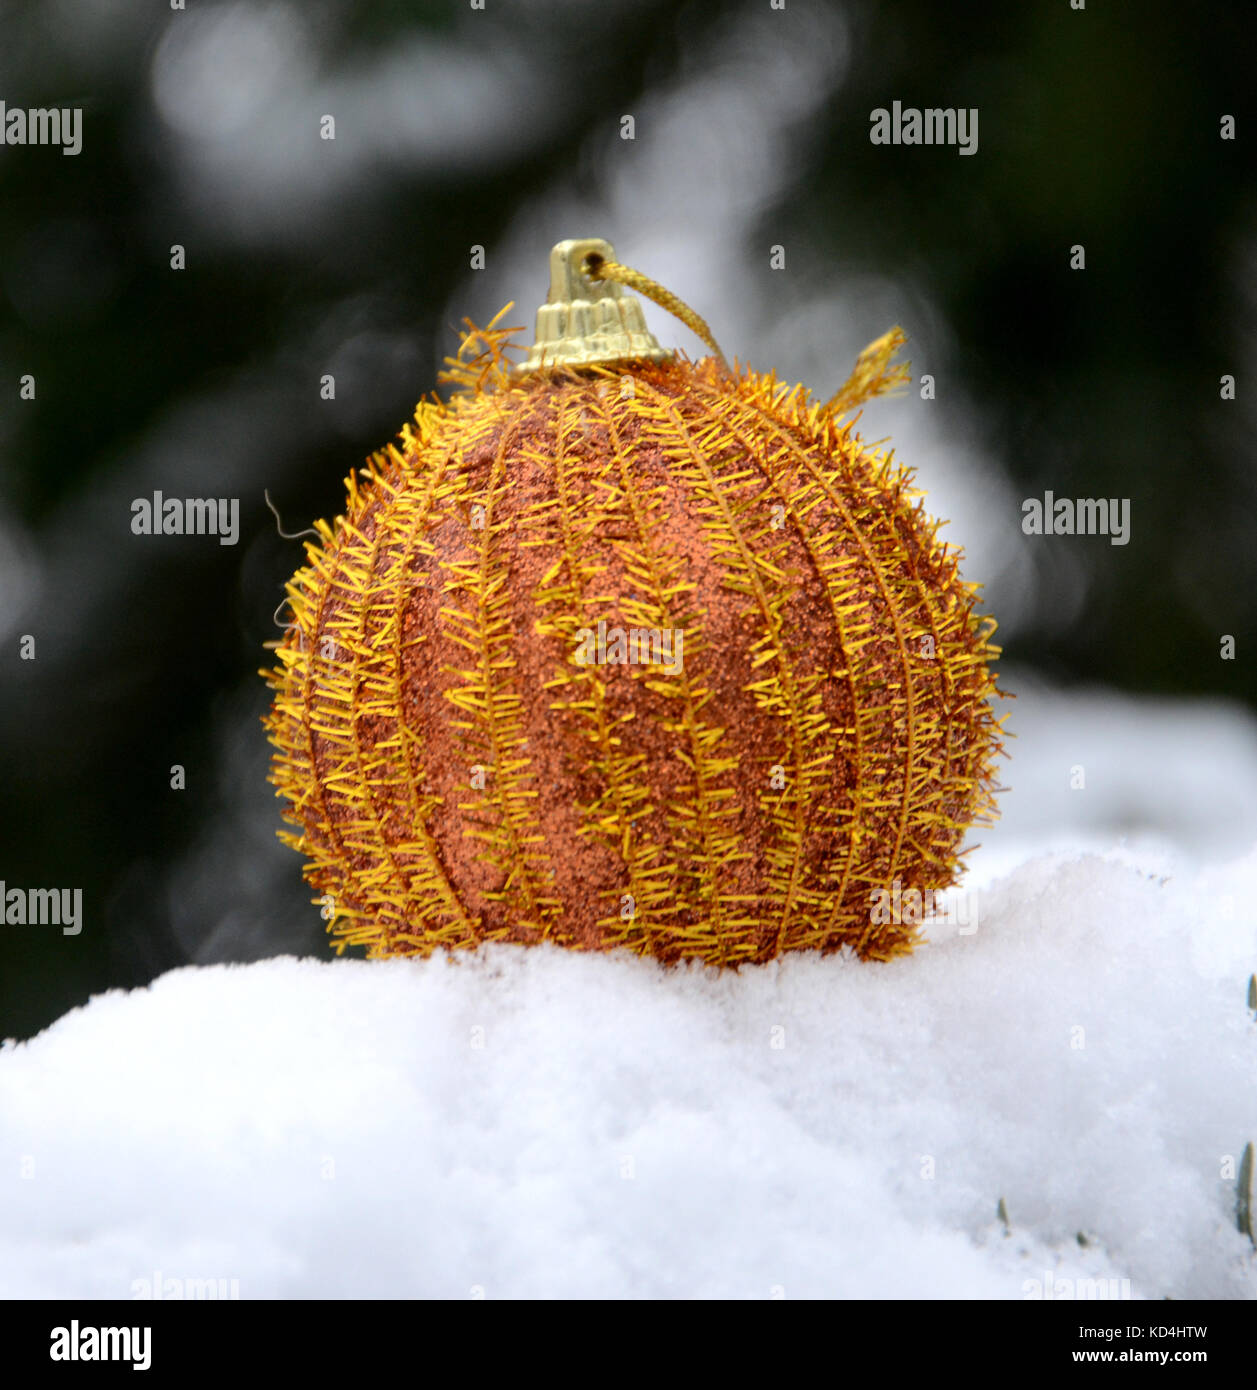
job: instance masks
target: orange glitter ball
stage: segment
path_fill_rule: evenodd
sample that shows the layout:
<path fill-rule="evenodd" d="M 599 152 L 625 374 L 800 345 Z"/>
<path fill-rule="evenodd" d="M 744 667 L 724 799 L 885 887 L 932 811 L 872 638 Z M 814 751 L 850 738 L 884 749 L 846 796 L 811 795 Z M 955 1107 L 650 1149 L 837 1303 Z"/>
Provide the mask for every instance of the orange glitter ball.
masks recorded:
<path fill-rule="evenodd" d="M 369 957 L 419 953 L 495 940 L 634 952 L 727 965 L 767 960 L 786 950 L 851 948 L 863 959 L 887 959 L 917 944 L 918 925 L 883 921 L 870 907 L 877 890 L 941 890 L 955 881 L 964 831 L 994 812 L 993 631 L 899 463 L 861 442 L 845 412 L 904 377 L 887 364 L 901 337 L 892 333 L 865 352 L 848 386 L 827 406 L 765 374 L 664 354 L 613 277 L 620 269 L 605 242 L 556 247 L 554 300 L 564 284 L 591 297 L 550 303 L 550 338 L 523 373 L 506 361 L 508 330 L 470 328 L 445 380 L 457 388 L 448 402 L 421 402 L 413 424 L 348 482 L 347 511 L 307 546 L 308 563 L 287 586 L 293 620 L 279 644 L 267 730 L 276 748 L 271 776 L 325 912 L 337 947 L 365 944 Z"/>

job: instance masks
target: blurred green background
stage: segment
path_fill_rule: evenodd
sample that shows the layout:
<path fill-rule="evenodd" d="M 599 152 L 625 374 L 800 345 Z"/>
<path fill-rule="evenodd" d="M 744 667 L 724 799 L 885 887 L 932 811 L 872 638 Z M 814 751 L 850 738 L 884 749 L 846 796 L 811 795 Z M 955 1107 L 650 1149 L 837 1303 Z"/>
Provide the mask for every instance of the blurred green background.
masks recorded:
<path fill-rule="evenodd" d="M 0 146 L 0 875 L 9 885 L 82 887 L 85 930 L 0 926 L 0 1036 L 26 1037 L 90 994 L 183 964 L 327 950 L 294 854 L 278 845 L 261 717 L 273 611 L 302 552 L 279 537 L 262 498 L 268 488 L 291 531 L 341 510 L 344 474 L 393 436 L 434 379 L 464 313 L 484 321 L 512 297 L 523 325 L 545 294 L 548 247 L 563 236 L 599 235 L 706 315 L 728 353 L 832 392 L 861 346 L 897 320 L 908 331 L 914 372 L 935 375 L 937 398 L 871 407 L 866 432 L 893 437 L 965 547 L 1012 661 L 1062 683 L 1257 700 L 1248 648 L 1257 598 L 1257 481 L 1252 380 L 1257 331 L 1257 203 L 1250 144 L 1255 24 L 1246 6 L 999 4 L 617 3 L 237 3 L 189 0 L 185 12 L 112 0 L 0 1 L 0 98 L 11 107 L 82 107 L 83 153 Z M 1131 544 L 1022 537 L 1020 500 L 1044 493 L 1131 498 Z M 131 534 L 131 503 L 153 494 L 240 498 L 240 543 Z M 869 113 L 891 104 L 979 109 L 979 152 L 871 145 Z M 697 351 L 687 334 L 648 308 L 657 335 Z M 1218 659 L 1223 633 L 1236 635 L 1238 660 Z M 336 375 L 337 400 L 319 399 L 322 373 Z M 1070 271 L 1071 245 L 1086 246 L 1086 271 Z M 318 138 L 322 115 L 336 116 L 336 140 Z M 36 660 L 19 659 L 21 635 L 36 637 Z M 1219 139 L 1223 114 L 1236 117 L 1237 140 Z M 1219 398 L 1226 373 L 1237 377 L 1237 400 Z M 186 767 L 187 789 L 170 789 L 172 765 Z M 187 269 L 171 270 L 171 246 L 186 248 Z M 23 375 L 35 376 L 36 399 L 18 398 Z M 485 247 L 486 271 L 470 270 L 472 247 Z"/>

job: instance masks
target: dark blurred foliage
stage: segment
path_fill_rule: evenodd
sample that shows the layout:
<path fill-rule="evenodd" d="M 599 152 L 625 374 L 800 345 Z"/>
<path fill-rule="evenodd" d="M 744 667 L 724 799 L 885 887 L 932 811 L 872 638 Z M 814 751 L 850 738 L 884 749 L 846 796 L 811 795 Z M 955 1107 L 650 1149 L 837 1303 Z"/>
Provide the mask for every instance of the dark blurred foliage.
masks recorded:
<path fill-rule="evenodd" d="M 1249 368 L 1257 345 L 1257 205 L 1251 149 L 1257 16 L 1250 6 L 1093 5 L 1075 14 L 1062 4 L 879 7 L 856 22 L 857 61 L 813 139 L 816 176 L 796 191 L 785 217 L 820 246 L 840 228 L 840 255 L 922 280 L 951 321 L 967 388 L 987 412 L 994 450 L 1023 495 L 1131 497 L 1134 522 L 1127 552 L 1077 542 L 1068 548 L 1072 564 L 1093 567 L 1084 614 L 1069 608 L 1067 623 L 1046 603 L 1007 654 L 1068 679 L 1091 678 L 1133 689 L 1257 694 L 1251 661 L 1221 666 L 1218 634 L 1252 634 L 1257 606 L 1257 476 Z M 914 149 L 912 163 L 886 161 L 860 122 L 890 95 L 916 106 L 978 106 L 982 116 L 980 153 L 951 164 Z M 1219 400 L 1223 373 L 1240 376 L 1238 409 Z M 1075 243 L 1086 247 L 1086 271 L 1071 271 L 1067 251 Z M 1236 116 L 1238 140 L 1218 138 L 1223 112 Z"/>
<path fill-rule="evenodd" d="M 13 106 L 83 106 L 83 154 L 0 146 L 0 439 L 4 606 L 18 615 L 3 633 L 1 875 L 10 886 L 82 886 L 87 926 L 76 939 L 47 928 L 0 928 L 0 1035 L 24 1036 L 103 987 L 136 985 L 177 964 L 326 949 L 294 855 L 276 845 L 260 717 L 273 607 L 301 552 L 277 536 L 261 492 L 269 486 L 291 530 L 341 510 L 344 474 L 395 433 L 456 342 L 446 306 L 466 277 L 469 245 L 493 246 L 557 168 L 596 192 L 587 139 L 677 75 L 759 0 L 744 3 L 520 4 L 357 3 L 303 2 L 314 75 L 327 82 L 398 50 L 476 36 L 509 72 L 522 59 L 558 104 L 558 119 L 529 106 L 446 159 L 381 158 L 315 218 L 296 204 L 284 236 L 251 236 L 249 198 L 216 221 L 213 195 L 179 169 L 152 75 L 167 29 L 212 6 L 190 0 L 188 15 L 100 0 L 0 3 L 0 97 Z M 761 214 L 763 243 L 789 241 L 793 265 L 870 272 L 920 287 L 947 316 L 966 395 L 982 405 L 987 448 L 1008 468 L 1017 495 L 1131 496 L 1134 538 L 1128 547 L 1065 545 L 1078 575 L 1044 571 L 1045 599 L 1013 633 L 1005 654 L 1064 680 L 1257 698 L 1246 650 L 1257 600 L 1257 481 L 1251 436 L 1257 212 L 1251 156 L 1254 24 L 1246 6 L 1009 4 L 923 3 L 845 7 L 849 53 L 845 77 L 827 103 L 793 132 L 801 168 L 787 195 Z M 906 105 L 979 107 L 982 143 L 972 159 L 871 146 L 868 112 L 897 98 Z M 241 543 L 132 537 L 129 502 L 158 488 L 174 496 L 239 496 Z M 537 282 L 518 288 L 526 312 L 543 289 L 546 245 L 537 246 Z M 321 371 L 338 373 L 338 401 L 317 401 Z M 1222 632 L 1238 636 L 1241 660 L 1218 661 Z M 1218 401 L 1222 373 L 1238 375 L 1239 402 Z M 1086 273 L 1069 271 L 1068 247 L 1086 245 Z M 170 271 L 171 244 L 187 244 L 188 270 Z M 36 635 L 37 660 L 17 659 L 21 633 Z M 19 402 L 17 379 L 34 374 L 38 399 Z M 1221 113 L 1237 117 L 1238 140 L 1219 140 Z M 187 767 L 188 790 L 169 790 L 174 763 Z M 238 835 L 242 815 L 267 836 Z"/>

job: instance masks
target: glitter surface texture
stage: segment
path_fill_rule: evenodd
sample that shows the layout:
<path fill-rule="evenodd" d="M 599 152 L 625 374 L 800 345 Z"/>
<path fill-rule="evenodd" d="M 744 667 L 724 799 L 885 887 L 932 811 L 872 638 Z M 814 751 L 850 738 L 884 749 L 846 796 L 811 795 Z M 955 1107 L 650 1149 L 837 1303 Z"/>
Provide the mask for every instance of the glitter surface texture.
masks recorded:
<path fill-rule="evenodd" d="M 852 948 L 863 959 L 887 959 L 915 945 L 917 925 L 875 920 L 870 898 L 880 888 L 943 889 L 955 880 L 966 828 L 991 814 L 1000 729 L 992 711 L 992 627 L 923 509 L 908 472 L 805 391 L 743 368 L 730 375 L 709 359 L 510 377 L 500 330 L 470 330 L 448 379 L 457 387 L 448 403 L 424 402 L 398 440 L 348 480 L 347 511 L 307 546 L 308 563 L 288 585 L 293 620 L 278 648 L 268 732 L 276 748 L 271 775 L 337 946 L 365 945 L 374 957 L 500 940 L 631 951 L 732 966 L 792 950 Z"/>

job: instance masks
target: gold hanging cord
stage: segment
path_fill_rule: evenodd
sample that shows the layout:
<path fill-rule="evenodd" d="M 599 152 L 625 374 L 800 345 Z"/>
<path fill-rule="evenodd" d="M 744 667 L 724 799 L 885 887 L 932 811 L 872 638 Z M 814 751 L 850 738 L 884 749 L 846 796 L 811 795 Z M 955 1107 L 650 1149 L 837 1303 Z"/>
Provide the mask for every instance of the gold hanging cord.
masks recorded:
<path fill-rule="evenodd" d="M 582 269 L 589 279 L 596 281 L 608 280 L 629 287 L 663 308 L 687 326 L 713 353 L 722 367 L 729 371 L 728 364 L 706 321 L 674 294 L 637 270 L 606 258 L 598 252 L 591 252 L 584 258 Z"/>

